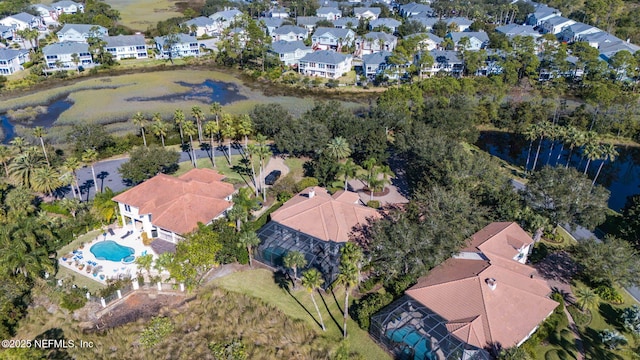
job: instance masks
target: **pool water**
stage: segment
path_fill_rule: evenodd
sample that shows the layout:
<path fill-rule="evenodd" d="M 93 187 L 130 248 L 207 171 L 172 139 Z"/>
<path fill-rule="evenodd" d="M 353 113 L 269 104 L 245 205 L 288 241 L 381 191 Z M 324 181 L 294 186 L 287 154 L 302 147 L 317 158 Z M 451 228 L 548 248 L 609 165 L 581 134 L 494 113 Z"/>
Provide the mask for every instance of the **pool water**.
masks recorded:
<path fill-rule="evenodd" d="M 428 343 L 426 338 L 419 333 L 413 326 L 405 326 L 401 328 L 387 332 L 387 337 L 395 342 L 404 343 L 413 349 L 414 357 L 415 360 L 430 359 L 436 360 L 436 358 L 431 349 L 430 343 Z"/>
<path fill-rule="evenodd" d="M 106 260 L 116 262 L 120 262 L 124 259 L 131 256 L 135 253 L 134 249 L 130 247 L 123 246 L 111 240 L 105 240 L 107 241 L 102 241 L 95 244 L 90 248 L 91 253 L 99 260 Z"/>

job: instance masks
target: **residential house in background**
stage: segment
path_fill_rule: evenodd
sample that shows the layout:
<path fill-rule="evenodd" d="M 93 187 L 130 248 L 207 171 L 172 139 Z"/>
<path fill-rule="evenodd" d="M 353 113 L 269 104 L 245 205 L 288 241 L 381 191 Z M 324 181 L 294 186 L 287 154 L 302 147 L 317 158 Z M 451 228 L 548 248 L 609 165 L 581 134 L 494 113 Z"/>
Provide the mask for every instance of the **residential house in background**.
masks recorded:
<path fill-rule="evenodd" d="M 340 52 L 341 46 L 349 46 L 353 44 L 356 36 L 355 32 L 349 29 L 328 28 L 320 27 L 312 34 L 312 47 L 315 49 L 327 50 L 328 49 L 336 49 Z"/>
<path fill-rule="evenodd" d="M 282 7 L 275 7 L 270 9 L 267 13 L 267 17 L 284 19 L 289 17 L 289 14 L 287 9 Z"/>
<path fill-rule="evenodd" d="M 368 207 L 360 202 L 358 194 L 346 191 L 339 191 L 331 195 L 324 188 L 316 187 L 306 189 L 296 195 L 271 214 L 271 221 L 261 228 L 258 233 L 262 243 L 257 248 L 256 260 L 277 268 L 284 268 L 283 259 L 289 251 L 298 251 L 303 253 L 307 261 L 307 265 L 302 269 L 298 269 L 298 275 L 306 268 L 316 268 L 323 274 L 325 287 L 330 285 L 337 277 L 340 254 L 340 249 L 349 239 L 349 234 L 355 226 L 367 224 L 370 219 L 376 219 L 381 216 L 376 210 Z"/>
<path fill-rule="evenodd" d="M 55 9 L 48 5 L 42 4 L 35 4 L 30 7 L 41 17 L 44 25 L 54 24 L 57 23 L 58 13 Z"/>
<path fill-rule="evenodd" d="M 331 21 L 333 24 L 335 28 L 355 30 L 358 26 L 359 25 L 359 21 L 357 18 L 353 17 L 341 17 L 341 18 Z"/>
<path fill-rule="evenodd" d="M 88 44 L 79 42 L 63 42 L 59 43 L 55 43 L 45 46 L 42 50 L 45 61 L 49 69 L 76 69 L 80 66 L 89 67 L 94 65 L 91 53 L 90 53 Z M 77 54 L 77 64 L 74 60 L 74 54 Z"/>
<path fill-rule="evenodd" d="M 548 298 L 552 291 L 546 281 L 538 276 L 535 269 L 524 264 L 528 250 L 533 244 L 532 238 L 515 223 L 492 223 L 472 236 L 467 246 L 456 255 L 433 269 L 425 276 L 418 279 L 417 284 L 405 291 L 405 295 L 371 318 L 370 334 L 395 355 L 403 354 L 413 359 L 492 359 L 486 349 L 499 344 L 504 348 L 517 347 L 529 338 L 546 318 L 552 314 L 558 303 Z"/>
<path fill-rule="evenodd" d="M 378 18 L 378 19 L 370 21 L 369 24 L 369 30 L 378 31 L 380 31 L 376 29 L 384 28 L 388 28 L 391 33 L 396 33 L 398 28 L 402 23 L 399 21 L 395 19 L 391 18 Z"/>
<path fill-rule="evenodd" d="M 413 18 L 405 20 L 406 21 L 418 22 L 420 24 L 424 27 L 426 31 L 432 31 L 434 25 L 440 21 L 444 22 L 446 20 L 440 20 L 439 18 L 435 17 L 413 17 Z"/>
<path fill-rule="evenodd" d="M 108 30 L 102 26 L 89 24 L 66 24 L 56 33 L 59 42 L 82 42 L 86 43 L 89 37 L 98 37 L 100 38 L 108 35 Z"/>
<path fill-rule="evenodd" d="M 161 57 L 170 58 L 176 58 L 190 56 L 200 56 L 200 50 L 197 38 L 196 37 L 180 33 L 175 35 L 175 43 L 169 36 L 155 37 L 154 40 L 156 44 L 156 47 Z"/>
<path fill-rule="evenodd" d="M 234 21 L 238 20 L 242 17 L 243 13 L 236 9 L 227 10 L 216 12 L 208 17 L 214 21 L 213 30 L 213 35 L 220 35 L 226 29 L 231 26 Z"/>
<path fill-rule="evenodd" d="M 363 19 L 369 20 L 369 21 L 373 20 L 378 19 L 381 13 L 381 8 L 377 7 L 357 7 L 353 9 L 354 15 L 358 20 Z"/>
<path fill-rule="evenodd" d="M 14 35 L 14 30 L 12 26 L 10 26 L 0 25 L 0 39 L 4 39 L 6 40 L 13 39 Z"/>
<path fill-rule="evenodd" d="M 419 49 L 422 50 L 428 50 L 428 51 L 440 48 L 440 46 L 444 39 L 439 37 L 435 34 L 428 32 L 430 33 L 418 33 L 409 35 L 404 38 L 407 39 L 419 38 Z"/>
<path fill-rule="evenodd" d="M 213 36 L 214 32 L 216 29 L 215 25 L 215 21 L 208 17 L 200 16 L 187 21 L 181 24 L 189 29 L 190 35 L 198 37 L 207 36 Z"/>
<path fill-rule="evenodd" d="M 408 63 L 399 65 L 390 63 L 389 58 L 393 53 L 386 51 L 381 51 L 375 53 L 362 56 L 362 62 L 363 74 L 370 80 L 374 80 L 379 75 L 383 75 L 392 80 L 396 80 L 403 76 L 406 72 L 406 70 L 412 63 Z"/>
<path fill-rule="evenodd" d="M 24 12 L 22 12 L 17 14 L 8 16 L 4 18 L 0 19 L 0 25 L 9 26 L 13 28 L 14 30 L 37 29 L 39 30 L 44 28 L 41 18 Z"/>
<path fill-rule="evenodd" d="M 462 46 L 460 44 L 461 40 L 465 38 L 468 39 L 468 43 L 465 48 L 466 50 L 475 51 L 486 48 L 489 43 L 489 38 L 487 32 L 451 32 L 445 36 L 454 42 L 455 50 L 461 50 Z"/>
<path fill-rule="evenodd" d="M 291 25 L 283 25 L 273 31 L 272 36 L 273 41 L 281 41 L 279 40 L 288 41 L 302 41 L 308 37 L 308 33 L 306 29 L 302 27 Z"/>
<path fill-rule="evenodd" d="M 355 44 L 356 50 L 356 56 L 366 55 L 381 51 L 393 51 L 397 44 L 397 38 L 393 35 L 382 32 L 370 32 L 360 37 L 356 38 Z"/>
<path fill-rule="evenodd" d="M 298 72 L 304 75 L 335 79 L 339 78 L 351 70 L 352 64 L 352 56 L 335 52 L 330 50 L 320 50 L 307 54 L 298 61 Z"/>
<path fill-rule="evenodd" d="M 313 49 L 310 47 L 305 45 L 303 41 L 290 41 L 281 40 L 272 42 L 270 52 L 276 54 L 279 59 L 287 66 L 297 66 L 299 60 L 303 58 L 306 55 L 313 52 Z"/>
<path fill-rule="evenodd" d="M 540 3 L 535 3 L 535 9 L 534 13 L 528 15 L 526 21 L 526 25 L 530 25 L 536 27 L 540 27 L 545 21 L 550 19 L 554 17 L 561 16 L 561 12 L 556 9 Z"/>
<path fill-rule="evenodd" d="M 597 33 L 587 34 L 578 36 L 577 41 L 583 41 L 588 43 L 592 47 L 598 49 L 601 47 L 606 47 L 611 44 L 621 42 L 622 40 L 613 35 L 606 32 L 599 32 Z"/>
<path fill-rule="evenodd" d="M 444 20 L 448 27 L 455 27 L 455 31 L 460 32 L 462 32 L 467 31 L 473 22 L 473 20 L 471 20 L 465 17 L 453 17 L 445 19 Z"/>
<path fill-rule="evenodd" d="M 22 49 L 0 49 L 0 75 L 10 75 L 14 73 L 23 69 L 22 65 L 29 60 L 29 51 Z"/>
<path fill-rule="evenodd" d="M 129 59 L 141 59 L 148 58 L 148 51 L 144 36 L 142 35 L 119 35 L 115 36 L 105 36 L 103 39 L 106 43 L 105 49 L 113 55 L 114 59 L 118 60 Z"/>
<path fill-rule="evenodd" d="M 419 15 L 423 15 L 426 17 L 432 16 L 433 12 L 432 8 L 428 5 L 420 3 L 420 4 L 413 2 L 407 4 L 398 6 L 398 12 L 402 17 L 406 18 L 415 16 Z"/>
<path fill-rule="evenodd" d="M 310 34 L 315 28 L 317 23 L 322 20 L 326 20 L 327 19 L 315 16 L 298 16 L 296 19 L 296 24 L 299 26 L 305 27 Z"/>
<path fill-rule="evenodd" d="M 430 50 L 429 55 L 433 58 L 433 62 L 431 65 L 422 63 L 422 52 L 417 54 L 414 63 L 420 70 L 420 78 L 430 77 L 440 72 L 448 73 L 454 76 L 460 76 L 464 70 L 464 64 L 463 60 L 459 58 L 459 54 L 457 51 L 443 50 Z"/>
<path fill-rule="evenodd" d="M 531 25 L 522 25 L 513 23 L 505 25 L 496 27 L 495 31 L 502 34 L 511 39 L 516 36 L 530 36 L 534 38 L 534 39 L 539 37 L 542 35 Z"/>
<path fill-rule="evenodd" d="M 66 0 L 62 0 L 64 1 L 55 2 L 50 5 L 56 11 L 58 15 L 65 14 L 69 14 L 84 13 L 84 5 L 80 3 L 72 1 Z"/>
<path fill-rule="evenodd" d="M 316 12 L 316 16 L 323 18 L 330 21 L 335 20 L 341 17 L 342 17 L 342 12 L 336 7 L 320 7 Z"/>
<path fill-rule="evenodd" d="M 579 22 L 564 27 L 558 35 L 558 40 L 561 41 L 570 43 L 574 42 L 582 36 L 596 33 L 603 32 L 599 28 Z"/>
<path fill-rule="evenodd" d="M 235 192 L 233 185 L 222 180 L 226 177 L 211 169 L 193 169 L 178 177 L 163 174 L 159 174 L 148 180 L 114 197 L 113 201 L 118 202 L 119 212 L 124 226 L 146 234 L 146 237 L 174 243 L 182 239 L 182 235 L 192 232 L 198 227 L 198 223 L 209 224 L 214 220 L 223 217 L 233 206 L 232 197 Z"/>
<path fill-rule="evenodd" d="M 284 19 L 280 18 L 259 17 L 258 22 L 265 28 L 267 36 L 268 35 L 273 35 L 273 33 L 277 28 L 282 26 L 284 22 Z"/>
<path fill-rule="evenodd" d="M 561 16 L 557 16 L 548 19 L 544 21 L 540 27 L 541 27 L 543 33 L 550 33 L 556 35 L 561 32 L 563 28 L 576 24 L 576 21 Z"/>

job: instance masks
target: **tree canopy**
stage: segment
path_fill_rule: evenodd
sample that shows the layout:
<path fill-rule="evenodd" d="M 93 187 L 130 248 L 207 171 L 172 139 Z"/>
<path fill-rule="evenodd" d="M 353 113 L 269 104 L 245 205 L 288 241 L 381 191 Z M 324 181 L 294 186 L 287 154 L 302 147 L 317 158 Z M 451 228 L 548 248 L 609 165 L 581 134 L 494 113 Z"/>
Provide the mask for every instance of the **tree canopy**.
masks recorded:
<path fill-rule="evenodd" d="M 180 157 L 178 152 L 155 146 L 147 147 L 140 147 L 132 151 L 128 162 L 122 164 L 118 171 L 119 171 L 123 178 L 128 180 L 135 184 L 139 183 L 160 173 L 170 174 L 174 172 L 178 169 L 178 161 Z"/>

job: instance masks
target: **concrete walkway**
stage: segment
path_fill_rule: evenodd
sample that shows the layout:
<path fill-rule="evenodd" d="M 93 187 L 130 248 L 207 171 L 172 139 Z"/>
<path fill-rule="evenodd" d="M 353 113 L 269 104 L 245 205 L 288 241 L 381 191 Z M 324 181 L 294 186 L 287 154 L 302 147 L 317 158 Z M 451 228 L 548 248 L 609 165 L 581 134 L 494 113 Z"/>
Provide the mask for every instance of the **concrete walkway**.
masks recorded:
<path fill-rule="evenodd" d="M 381 201 L 380 202 L 381 205 L 395 204 L 403 203 L 407 203 L 410 201 L 405 197 L 403 196 L 395 185 L 393 185 L 393 180 L 392 183 L 385 187 L 390 191 L 386 194 L 381 196 L 375 196 L 374 194 L 373 200 Z M 362 190 L 366 187 L 365 183 L 360 180 L 356 179 L 350 179 L 348 182 L 348 186 L 350 190 L 355 192 L 359 194 L 361 201 L 365 204 L 372 199 L 370 195 Z"/>

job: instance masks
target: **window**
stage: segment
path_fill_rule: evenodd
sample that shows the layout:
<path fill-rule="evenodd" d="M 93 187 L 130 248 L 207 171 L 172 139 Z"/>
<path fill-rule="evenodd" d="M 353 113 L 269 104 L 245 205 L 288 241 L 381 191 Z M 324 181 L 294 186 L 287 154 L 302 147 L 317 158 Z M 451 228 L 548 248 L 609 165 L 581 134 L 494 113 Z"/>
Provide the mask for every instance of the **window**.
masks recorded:
<path fill-rule="evenodd" d="M 126 204 L 124 205 L 125 211 L 130 212 L 131 212 L 131 210 L 130 205 L 126 205 Z"/>
<path fill-rule="evenodd" d="M 319 65 L 318 63 L 318 68 L 323 69 L 325 68 L 325 64 L 321 63 Z"/>
<path fill-rule="evenodd" d="M 136 49 L 139 50 L 146 50 L 146 46 L 142 45 L 144 46 L 136 46 Z"/>

